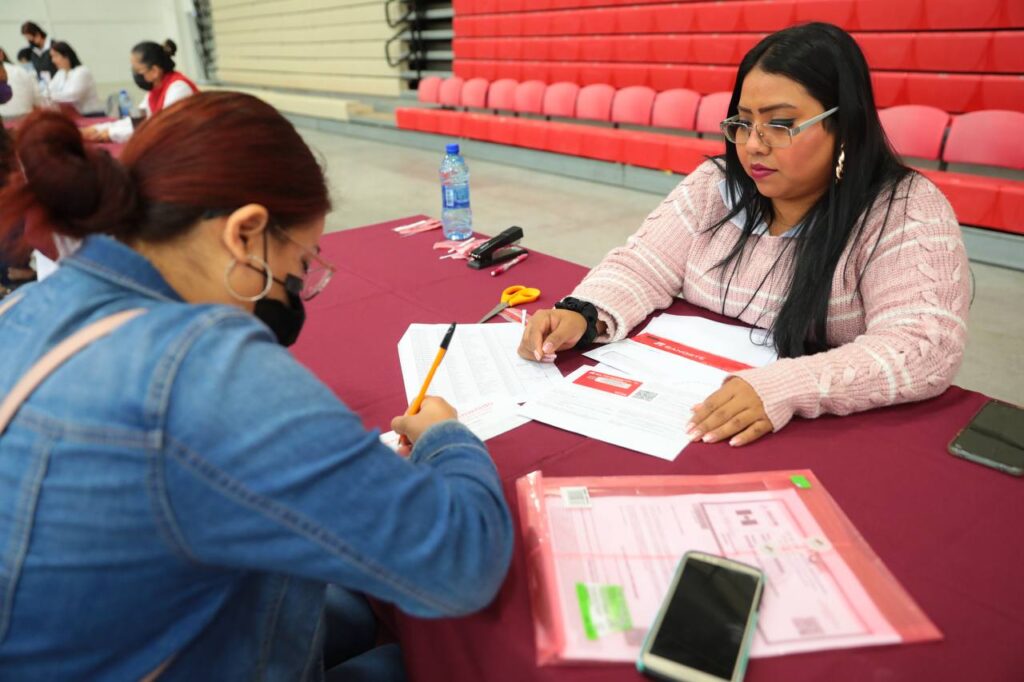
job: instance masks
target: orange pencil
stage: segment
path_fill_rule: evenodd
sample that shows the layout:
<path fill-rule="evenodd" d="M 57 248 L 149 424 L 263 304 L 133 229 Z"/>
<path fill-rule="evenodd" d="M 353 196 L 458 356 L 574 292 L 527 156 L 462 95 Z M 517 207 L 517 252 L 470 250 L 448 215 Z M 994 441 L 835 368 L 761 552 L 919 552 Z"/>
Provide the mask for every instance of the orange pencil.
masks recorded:
<path fill-rule="evenodd" d="M 418 394 L 409 407 L 405 416 L 416 415 L 420 409 L 434 375 L 445 355 L 454 333 L 456 325 L 456 323 L 452 323 L 448 329 L 440 345 L 438 352 Z M 406 435 L 403 434 L 400 439 L 400 444 L 404 446 L 410 446 L 411 444 Z"/>

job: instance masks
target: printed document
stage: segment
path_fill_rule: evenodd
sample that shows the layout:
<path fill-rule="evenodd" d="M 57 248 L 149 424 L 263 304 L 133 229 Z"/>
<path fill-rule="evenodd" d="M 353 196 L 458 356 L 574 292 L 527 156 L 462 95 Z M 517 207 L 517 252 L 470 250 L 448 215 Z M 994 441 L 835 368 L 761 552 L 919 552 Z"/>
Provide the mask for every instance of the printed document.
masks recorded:
<path fill-rule="evenodd" d="M 583 488 L 562 488 L 559 495 L 545 495 L 558 595 L 566 639 L 562 660 L 634 661 L 666 593 L 678 563 L 685 551 L 696 550 L 727 557 L 762 569 L 767 577 L 752 653 L 756 657 L 900 642 L 900 637 L 874 603 L 844 559 L 834 549 L 795 489 L 749 492 L 655 496 L 592 496 Z M 618 614 L 609 622 L 608 613 Z"/>
<path fill-rule="evenodd" d="M 651 379 L 700 394 L 702 399 L 719 388 L 729 374 L 745 369 L 767 365 L 777 358 L 767 331 L 714 322 L 703 318 L 663 314 L 653 319 L 642 332 L 631 338 L 597 347 L 584 354 L 589 357 L 634 377 Z"/>
<path fill-rule="evenodd" d="M 689 391 L 682 388 L 629 377 L 609 369 L 585 366 L 578 369 L 541 396 L 526 402 L 519 411 L 521 415 L 567 430 L 667 460 L 673 460 L 689 442 L 685 429 L 693 406 L 705 397 L 705 393 Z"/>
<path fill-rule="evenodd" d="M 491 324 L 458 324 L 446 354 L 432 381 L 428 394 L 444 398 L 460 413 L 460 419 L 483 441 L 530 421 L 516 413 L 518 404 L 562 381 L 561 372 L 552 364 L 531 362 L 520 358 L 516 353 L 524 330 L 521 324 Z M 397 345 L 407 398 L 410 403 L 418 393 L 449 324 L 412 324 Z"/>

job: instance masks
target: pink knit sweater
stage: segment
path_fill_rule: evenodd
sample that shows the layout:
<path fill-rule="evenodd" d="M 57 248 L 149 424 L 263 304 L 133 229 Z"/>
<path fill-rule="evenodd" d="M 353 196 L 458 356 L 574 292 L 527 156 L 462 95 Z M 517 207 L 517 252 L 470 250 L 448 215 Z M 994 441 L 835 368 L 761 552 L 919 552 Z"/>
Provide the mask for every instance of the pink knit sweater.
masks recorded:
<path fill-rule="evenodd" d="M 847 249 L 833 279 L 827 329 L 830 351 L 794 359 L 781 359 L 770 365 L 736 373 L 755 388 L 776 431 L 784 427 L 794 415 L 813 418 L 823 413 L 846 414 L 879 406 L 919 400 L 940 394 L 949 386 L 961 363 L 966 339 L 966 317 L 970 300 L 968 264 L 958 222 L 947 200 L 933 184 L 918 175 L 905 204 L 901 187 L 874 256 L 867 264 L 885 216 L 885 202 L 873 209 L 861 238 Z M 717 185 L 725 175 L 709 160 L 693 172 L 653 211 L 625 246 L 614 249 L 582 281 L 571 295 L 593 303 L 609 330 L 599 341 L 620 340 L 652 311 L 669 307 L 675 296 L 720 313 L 725 288 L 713 266 L 726 256 L 742 231 L 727 223 L 712 236 L 704 230 L 726 216 L 727 209 Z M 732 279 L 724 312 L 754 326 L 770 327 L 785 297 L 791 259 L 787 251 L 773 274 L 767 274 L 788 237 L 764 235 L 751 237 L 740 268 Z M 860 295 L 855 293 L 857 275 L 863 272 Z"/>

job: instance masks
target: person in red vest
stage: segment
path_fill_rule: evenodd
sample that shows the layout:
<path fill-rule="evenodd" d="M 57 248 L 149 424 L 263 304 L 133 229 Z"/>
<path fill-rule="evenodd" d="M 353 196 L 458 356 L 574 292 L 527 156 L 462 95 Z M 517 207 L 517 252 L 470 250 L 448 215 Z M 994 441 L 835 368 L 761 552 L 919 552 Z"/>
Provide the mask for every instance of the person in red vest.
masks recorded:
<path fill-rule="evenodd" d="M 139 106 L 144 117 L 152 116 L 179 101 L 199 92 L 199 88 L 188 78 L 175 70 L 174 56 L 177 50 L 175 43 L 168 39 L 161 45 L 151 41 L 139 43 L 131 51 L 132 78 L 139 88 L 149 92 Z M 133 118 L 125 117 L 115 122 L 102 124 L 85 128 L 82 132 L 84 138 L 91 141 L 124 143 L 131 138 L 135 124 Z"/>

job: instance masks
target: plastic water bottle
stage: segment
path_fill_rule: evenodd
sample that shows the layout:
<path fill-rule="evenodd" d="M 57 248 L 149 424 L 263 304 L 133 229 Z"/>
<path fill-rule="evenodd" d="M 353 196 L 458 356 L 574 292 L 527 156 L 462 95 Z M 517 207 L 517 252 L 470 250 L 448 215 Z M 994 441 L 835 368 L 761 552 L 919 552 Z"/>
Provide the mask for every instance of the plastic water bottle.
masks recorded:
<path fill-rule="evenodd" d="M 121 118 L 130 116 L 132 107 L 132 103 L 127 90 L 121 88 L 118 98 L 118 104 L 119 114 Z"/>
<path fill-rule="evenodd" d="M 469 189 L 469 169 L 460 153 L 459 144 L 448 144 L 439 171 L 442 190 L 442 218 L 443 232 L 446 239 L 463 240 L 471 238 L 473 233 Z"/>

